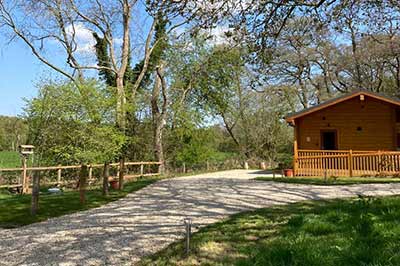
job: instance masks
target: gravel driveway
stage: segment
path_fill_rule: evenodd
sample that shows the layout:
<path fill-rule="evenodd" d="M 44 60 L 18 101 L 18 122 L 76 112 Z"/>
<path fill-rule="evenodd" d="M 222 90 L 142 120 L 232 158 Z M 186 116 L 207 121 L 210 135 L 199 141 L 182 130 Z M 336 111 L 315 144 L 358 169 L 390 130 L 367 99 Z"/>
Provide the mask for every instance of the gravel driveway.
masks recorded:
<path fill-rule="evenodd" d="M 195 224 L 201 226 L 212 223 L 228 215 L 245 210 L 305 200 L 355 196 L 356 194 L 375 195 L 385 195 L 400 194 L 400 184 L 377 184 L 327 187 L 266 182 L 252 180 L 252 178 L 264 175 L 258 171 L 240 170 L 229 171 L 163 180 L 149 186 L 122 199 L 99 208 L 57 218 L 16 229 L 0 229 L 0 265 L 133 265 L 143 256 L 159 250 L 175 240 L 183 237 L 183 217 L 192 217 Z"/>

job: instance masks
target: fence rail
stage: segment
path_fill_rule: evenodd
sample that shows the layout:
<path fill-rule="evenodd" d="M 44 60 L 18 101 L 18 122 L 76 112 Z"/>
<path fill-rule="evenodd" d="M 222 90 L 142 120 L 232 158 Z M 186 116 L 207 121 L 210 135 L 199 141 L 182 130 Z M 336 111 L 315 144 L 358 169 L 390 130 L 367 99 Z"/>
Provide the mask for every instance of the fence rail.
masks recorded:
<path fill-rule="evenodd" d="M 44 179 L 43 184 L 48 185 L 64 185 L 78 182 L 78 173 L 81 169 L 83 165 L 73 165 L 65 166 L 59 165 L 57 166 L 31 167 L 9 168 L 0 168 L 0 174 L 12 172 L 21 172 L 18 178 L 14 178 L 13 182 L 9 182 L 5 184 L 0 183 L 0 188 L 21 188 L 26 191 L 31 185 L 31 177 L 33 171 L 55 171 L 53 181 L 51 181 Z M 118 177 L 121 170 L 121 165 L 124 170 L 124 178 L 129 179 L 140 177 L 160 175 L 158 167 L 156 172 L 150 171 L 153 169 L 145 169 L 145 165 L 149 167 L 154 166 L 158 166 L 162 164 L 161 162 L 124 162 L 122 166 L 121 163 L 110 163 L 109 166 L 115 168 L 116 174 L 112 176 Z M 99 179 L 100 181 L 101 174 L 98 175 L 99 178 L 94 178 L 93 172 L 96 168 L 102 170 L 105 164 L 88 164 L 88 181 L 93 182 Z M 68 173 L 76 178 L 64 179 L 63 172 L 67 171 L 70 170 L 76 170 L 76 173 Z M 135 173 L 129 173 L 129 166 L 140 166 Z"/>
<path fill-rule="evenodd" d="M 354 176 L 377 175 L 383 174 L 386 175 L 400 174 L 400 152 L 394 151 L 362 151 L 342 150 L 332 151 L 310 150 L 299 150 L 295 162 L 295 175 L 298 176 Z"/>

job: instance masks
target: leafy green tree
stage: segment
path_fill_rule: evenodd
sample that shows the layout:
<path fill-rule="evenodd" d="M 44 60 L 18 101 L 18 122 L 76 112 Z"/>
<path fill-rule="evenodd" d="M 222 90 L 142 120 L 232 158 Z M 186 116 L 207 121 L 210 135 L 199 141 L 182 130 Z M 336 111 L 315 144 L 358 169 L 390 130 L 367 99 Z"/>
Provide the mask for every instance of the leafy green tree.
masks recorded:
<path fill-rule="evenodd" d="M 119 155 L 121 148 L 125 141 L 125 137 L 120 131 L 115 128 L 113 121 L 115 109 L 113 108 L 115 100 L 105 88 L 93 81 L 89 81 L 83 86 L 85 98 L 81 95 L 82 88 L 78 90 L 73 83 L 58 83 L 50 82 L 40 88 L 38 96 L 28 101 L 25 110 L 25 117 L 29 127 L 29 142 L 36 146 L 39 157 L 40 163 L 52 164 L 61 163 L 66 164 L 106 162 L 116 159 Z"/>
<path fill-rule="evenodd" d="M 27 125 L 23 119 L 18 117 L 14 117 L 0 116 L 0 151 L 17 151 L 19 145 L 24 144 L 26 141 L 27 129 Z"/>

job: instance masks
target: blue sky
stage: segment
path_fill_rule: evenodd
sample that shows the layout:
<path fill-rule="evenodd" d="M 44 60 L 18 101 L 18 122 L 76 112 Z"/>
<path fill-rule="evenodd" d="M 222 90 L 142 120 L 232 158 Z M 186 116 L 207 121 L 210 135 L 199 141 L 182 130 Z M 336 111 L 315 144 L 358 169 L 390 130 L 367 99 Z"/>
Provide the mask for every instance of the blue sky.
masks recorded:
<path fill-rule="evenodd" d="M 36 95 L 37 89 L 34 87 L 36 82 L 46 69 L 39 62 L 31 53 L 28 48 L 18 41 L 15 41 L 10 44 L 7 44 L 5 38 L 0 36 L 0 97 L 1 101 L 0 108 L 0 115 L 17 115 L 22 113 L 22 108 L 24 104 L 23 98 L 30 98 Z"/>
<path fill-rule="evenodd" d="M 2 36 L 3 32 L 0 32 L 0 97 L 1 101 L 0 108 L 0 115 L 6 115 L 13 116 L 21 114 L 25 103 L 23 98 L 31 98 L 35 96 L 38 90 L 35 84 L 38 84 L 41 79 L 47 79 L 58 76 L 54 71 L 40 62 L 37 58 L 33 56 L 26 44 L 16 38 L 16 40 L 7 45 L 8 36 Z M 150 23 L 142 2 L 139 3 L 134 11 L 134 16 L 132 19 L 132 26 L 134 31 L 137 24 L 140 31 L 147 32 Z M 94 40 L 91 32 L 76 23 L 76 38 L 82 49 L 92 49 Z M 65 56 L 53 49 L 46 57 L 52 62 L 61 67 L 66 69 Z M 117 45 L 118 38 L 114 38 Z M 135 36 L 134 39 L 141 36 Z"/>

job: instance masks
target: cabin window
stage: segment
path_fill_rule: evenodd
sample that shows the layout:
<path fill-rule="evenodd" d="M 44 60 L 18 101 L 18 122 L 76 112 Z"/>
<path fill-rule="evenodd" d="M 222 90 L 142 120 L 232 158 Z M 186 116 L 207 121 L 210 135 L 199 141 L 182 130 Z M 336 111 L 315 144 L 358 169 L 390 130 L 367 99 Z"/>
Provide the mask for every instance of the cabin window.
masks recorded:
<path fill-rule="evenodd" d="M 396 123 L 400 123 L 400 109 L 396 109 Z"/>

